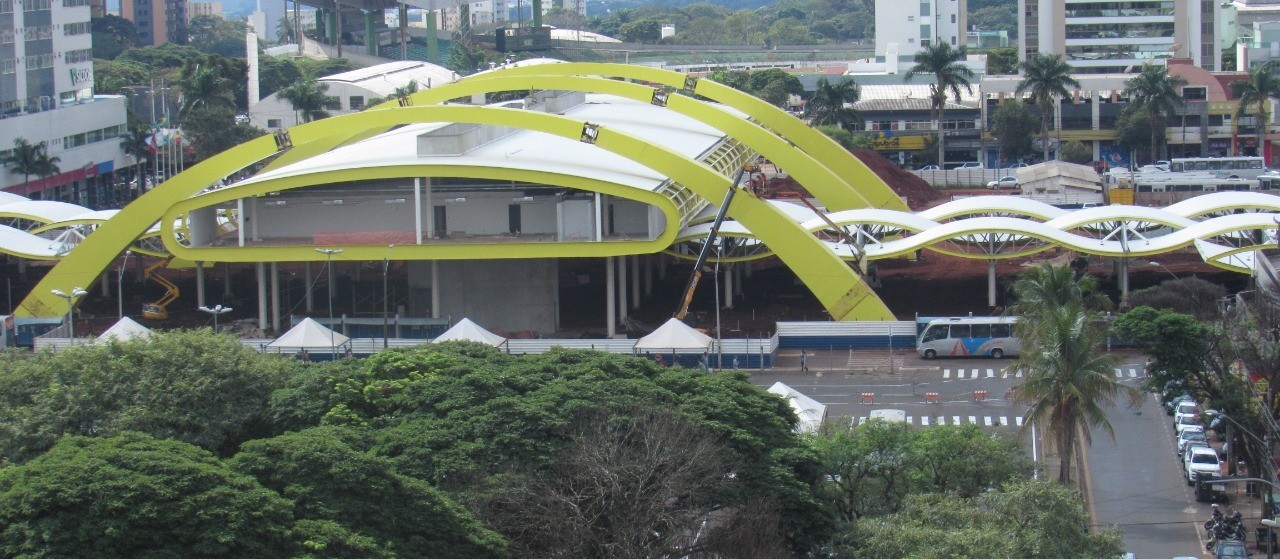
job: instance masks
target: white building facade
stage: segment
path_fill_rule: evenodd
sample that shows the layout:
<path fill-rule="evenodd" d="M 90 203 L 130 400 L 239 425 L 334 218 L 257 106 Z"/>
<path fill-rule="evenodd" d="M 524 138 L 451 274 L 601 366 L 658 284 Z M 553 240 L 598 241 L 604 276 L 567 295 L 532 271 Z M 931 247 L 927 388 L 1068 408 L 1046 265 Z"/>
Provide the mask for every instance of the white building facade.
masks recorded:
<path fill-rule="evenodd" d="M 889 57 L 895 52 L 905 62 L 910 62 L 915 53 L 926 47 L 934 41 L 944 41 L 957 48 L 965 47 L 966 38 L 967 0 L 877 0 L 875 6 L 876 29 L 875 38 L 875 53 L 877 57 Z"/>
<path fill-rule="evenodd" d="M 0 189 L 40 198 L 50 198 L 86 203 L 92 200 L 91 190 L 97 188 L 103 177 L 126 163 L 117 139 L 125 130 L 126 116 L 125 99 L 118 96 L 94 96 L 90 24 L 90 6 L 88 0 L 27 0 L 23 3 L 7 0 L 0 0 L 0 154 L 8 155 L 16 139 L 21 138 L 32 144 L 46 141 L 48 154 L 59 158 L 59 173 L 49 177 L 33 177 L 24 185 L 25 176 L 4 169 L 0 174 Z"/>
<path fill-rule="evenodd" d="M 1039 53 L 1064 55 L 1068 62 L 1081 73 L 1134 73 L 1147 62 L 1161 62 L 1170 58 L 1188 58 L 1208 71 L 1223 70 L 1222 62 L 1225 36 L 1223 30 L 1231 26 L 1235 11 L 1228 3 L 1225 7 L 1217 0 L 1130 0 L 1117 1 L 1078 0 L 1018 0 L 1020 61 Z"/>

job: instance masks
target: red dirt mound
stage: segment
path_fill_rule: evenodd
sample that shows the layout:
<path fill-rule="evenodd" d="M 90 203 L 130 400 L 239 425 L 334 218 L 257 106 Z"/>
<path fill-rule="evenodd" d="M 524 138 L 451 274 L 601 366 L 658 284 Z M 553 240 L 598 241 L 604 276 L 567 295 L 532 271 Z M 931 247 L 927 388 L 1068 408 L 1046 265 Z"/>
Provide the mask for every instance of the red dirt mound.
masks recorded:
<path fill-rule="evenodd" d="M 901 197 L 905 198 L 910 209 L 919 210 L 928 207 L 932 201 L 944 196 L 919 177 L 899 167 L 873 150 L 855 149 L 851 152 L 873 171 Z"/>

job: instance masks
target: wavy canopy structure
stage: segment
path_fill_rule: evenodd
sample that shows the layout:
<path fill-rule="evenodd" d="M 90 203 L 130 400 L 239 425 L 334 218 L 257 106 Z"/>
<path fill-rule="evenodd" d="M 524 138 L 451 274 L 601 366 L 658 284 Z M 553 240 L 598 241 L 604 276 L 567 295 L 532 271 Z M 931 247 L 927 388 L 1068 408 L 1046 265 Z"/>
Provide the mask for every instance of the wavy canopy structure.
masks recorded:
<path fill-rule="evenodd" d="M 825 220 L 797 204 L 757 198 L 741 189 L 728 209 L 722 240 L 726 262 L 774 255 L 791 268 L 836 320 L 887 320 L 893 316 L 847 261 L 886 258 L 922 249 L 979 258 L 1008 258 L 1059 245 L 1107 256 L 1141 255 L 1195 245 L 1215 262 L 1236 270 L 1246 248 L 1274 238 L 1274 198 L 1206 196 L 1161 210 L 1108 207 L 1073 213 L 1007 196 L 967 199 L 914 215 L 882 180 L 844 149 L 794 117 L 754 97 L 717 83 L 659 69 L 613 64 L 522 64 L 479 74 L 358 113 L 313 122 L 247 142 L 187 169 L 117 212 L 82 213 L 49 202 L 38 211 L 19 205 L 7 216 L 40 224 L 10 236 L 0 228 L 0 250 L 28 258 L 61 259 L 16 311 L 25 316 L 65 315 L 67 301 L 50 295 L 51 290 L 89 285 L 120 253 L 150 238 L 179 261 L 251 263 L 325 260 L 316 247 L 342 248 L 344 259 L 365 261 L 601 257 L 656 253 L 689 254 L 704 240 L 708 221 L 742 165 L 761 155 L 783 166 L 830 212 Z M 465 186 L 484 182 L 551 191 L 560 202 L 595 198 L 596 232 L 577 236 L 558 233 L 548 240 L 514 229 L 461 240 L 423 225 L 421 183 L 440 179 L 445 203 L 466 203 Z M 602 196 L 637 209 L 651 234 L 637 236 L 600 234 Z M 93 226 L 73 250 L 48 250 L 44 230 L 87 224 Z M 351 230 L 342 217 L 364 211 L 365 220 L 385 215 L 383 231 Z M 509 100 L 480 106 L 449 102 L 498 93 Z M 409 197 L 416 212 L 406 227 L 398 224 Z M 518 195 L 503 204 L 534 198 Z"/>

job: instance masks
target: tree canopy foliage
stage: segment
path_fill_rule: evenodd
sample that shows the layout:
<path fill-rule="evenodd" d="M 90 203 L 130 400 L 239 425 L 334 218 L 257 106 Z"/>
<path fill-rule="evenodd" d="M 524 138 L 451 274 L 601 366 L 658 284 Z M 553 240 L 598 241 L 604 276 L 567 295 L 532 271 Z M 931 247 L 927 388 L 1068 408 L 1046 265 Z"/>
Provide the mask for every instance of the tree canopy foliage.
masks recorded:
<path fill-rule="evenodd" d="M 874 422 L 851 429 L 845 419 L 817 436 L 801 437 L 788 402 L 751 384 L 745 374 L 664 367 L 644 358 L 558 348 L 542 355 L 517 357 L 474 343 L 454 342 L 386 351 L 367 359 L 314 364 L 253 352 L 230 338 L 196 331 L 159 334 L 151 339 L 88 345 L 28 357 L 0 356 L 0 504 L 1 553 L 70 557 L 138 556 L 348 558 L 561 556 L 586 557 L 739 557 L 870 556 L 881 544 L 861 537 L 882 523 L 919 531 L 909 513 L 930 494 L 968 503 L 994 503 L 1031 469 L 1015 438 L 994 438 L 976 426 L 923 428 Z M 1043 534 L 1032 528 L 1023 539 L 1033 546 Z M 85 543 L 109 530 L 104 546 Z M 1081 559 L 1100 548 L 1081 544 Z"/>

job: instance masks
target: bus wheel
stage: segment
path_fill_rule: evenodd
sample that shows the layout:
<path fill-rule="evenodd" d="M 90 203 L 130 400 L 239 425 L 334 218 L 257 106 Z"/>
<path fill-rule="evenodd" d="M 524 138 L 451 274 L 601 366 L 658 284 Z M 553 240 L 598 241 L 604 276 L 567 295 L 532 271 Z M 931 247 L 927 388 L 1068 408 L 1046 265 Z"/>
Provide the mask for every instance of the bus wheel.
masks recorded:
<path fill-rule="evenodd" d="M 923 358 L 927 360 L 931 360 L 936 358 L 936 351 L 932 349 L 929 349 L 924 352 Z"/>
<path fill-rule="evenodd" d="M 1004 354 L 1002 349 L 997 348 L 992 350 L 990 354 L 992 358 L 997 359 L 1003 359 Z"/>

